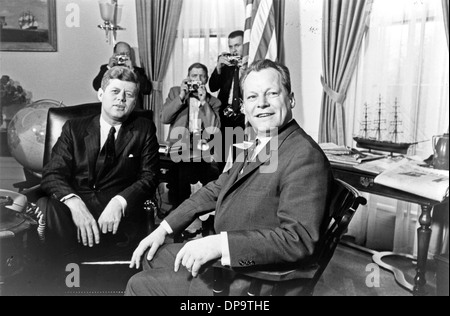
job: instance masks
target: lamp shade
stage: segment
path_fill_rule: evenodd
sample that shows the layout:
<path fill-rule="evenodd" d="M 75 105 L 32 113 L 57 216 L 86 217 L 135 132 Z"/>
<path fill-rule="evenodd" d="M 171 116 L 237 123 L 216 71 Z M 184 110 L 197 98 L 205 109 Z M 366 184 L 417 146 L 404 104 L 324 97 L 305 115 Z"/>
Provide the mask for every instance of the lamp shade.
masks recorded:
<path fill-rule="evenodd" d="M 115 5 L 107 1 L 99 1 L 99 4 L 101 16 L 104 21 L 114 21 Z"/>
<path fill-rule="evenodd" d="M 122 5 L 117 5 L 117 7 L 115 19 L 115 23 L 116 25 L 120 24 L 121 20 L 122 12 L 124 6 Z"/>

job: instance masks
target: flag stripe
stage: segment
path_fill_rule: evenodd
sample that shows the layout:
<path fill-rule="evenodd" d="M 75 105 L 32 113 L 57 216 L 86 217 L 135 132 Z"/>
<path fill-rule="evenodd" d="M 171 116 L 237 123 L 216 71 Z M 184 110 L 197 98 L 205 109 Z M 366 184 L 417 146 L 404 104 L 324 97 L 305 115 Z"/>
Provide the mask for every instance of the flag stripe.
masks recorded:
<path fill-rule="evenodd" d="M 273 60 L 277 60 L 277 39 L 275 29 L 275 9 L 273 0 L 246 0 L 246 18 L 244 32 L 244 56 L 248 56 L 248 62 L 251 63 L 256 60 L 265 59 L 267 58 Z"/>
<path fill-rule="evenodd" d="M 256 60 L 264 59 L 268 56 L 271 56 L 273 52 L 269 50 L 273 37 L 275 34 L 274 30 L 275 30 L 274 8 L 272 3 L 269 13 L 260 42 L 258 46 L 259 48 L 256 54 L 255 59 Z M 276 40 L 276 35 L 275 38 Z"/>

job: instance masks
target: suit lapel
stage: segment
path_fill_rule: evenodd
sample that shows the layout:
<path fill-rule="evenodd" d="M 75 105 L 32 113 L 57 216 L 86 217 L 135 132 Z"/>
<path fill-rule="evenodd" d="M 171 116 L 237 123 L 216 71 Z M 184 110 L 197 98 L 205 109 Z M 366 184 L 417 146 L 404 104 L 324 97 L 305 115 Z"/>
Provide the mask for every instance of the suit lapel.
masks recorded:
<path fill-rule="evenodd" d="M 218 207 L 219 209 L 220 204 L 225 197 L 234 190 L 238 188 L 240 184 L 248 178 L 253 173 L 258 171 L 260 167 L 272 158 L 276 153 L 287 138 L 290 135 L 296 130 L 300 128 L 298 124 L 293 120 L 280 130 L 278 136 L 278 144 L 277 148 L 271 149 L 269 154 L 265 156 L 260 161 L 261 155 L 258 155 L 258 158 L 253 162 L 247 165 L 242 174 L 238 174 L 242 168 L 244 163 L 242 162 L 234 164 L 230 172 L 230 180 L 224 187 L 222 198 L 217 202 L 219 202 Z M 270 141 L 259 153 L 266 152 L 271 143 Z"/>
<path fill-rule="evenodd" d="M 130 141 L 133 135 L 134 124 L 134 120 L 130 120 L 128 121 L 122 125 L 115 143 L 115 148 L 116 158 L 119 157 L 121 153 L 122 153 L 126 146 Z"/>
<path fill-rule="evenodd" d="M 99 124 L 100 116 L 96 115 L 92 120 L 90 124 L 87 129 L 87 134 L 84 139 L 88 158 L 88 165 L 89 183 L 92 184 L 95 180 L 95 166 L 96 162 L 100 149 L 100 122 Z"/>

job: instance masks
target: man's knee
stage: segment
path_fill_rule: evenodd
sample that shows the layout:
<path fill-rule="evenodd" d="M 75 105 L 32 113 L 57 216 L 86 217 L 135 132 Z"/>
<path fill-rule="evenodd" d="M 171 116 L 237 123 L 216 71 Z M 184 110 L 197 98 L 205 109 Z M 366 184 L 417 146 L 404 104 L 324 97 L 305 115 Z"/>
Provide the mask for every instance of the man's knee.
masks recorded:
<path fill-rule="evenodd" d="M 151 273 L 143 271 L 145 272 L 140 272 L 131 277 L 127 284 L 125 292 L 125 296 L 165 296 L 169 293 L 164 289 L 167 284 L 163 277 L 161 280 L 161 274 L 155 273 Z"/>

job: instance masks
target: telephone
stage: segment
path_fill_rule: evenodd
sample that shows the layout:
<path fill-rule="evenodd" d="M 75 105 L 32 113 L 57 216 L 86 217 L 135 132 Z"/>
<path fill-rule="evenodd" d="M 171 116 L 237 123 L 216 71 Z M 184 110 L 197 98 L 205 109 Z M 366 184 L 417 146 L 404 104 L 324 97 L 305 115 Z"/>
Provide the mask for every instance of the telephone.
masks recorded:
<path fill-rule="evenodd" d="M 38 223 L 27 215 L 28 203 L 26 196 L 22 194 L 11 191 L 4 190 L 0 190 L 0 272 L 0 284 L 2 284 L 9 278 L 21 272 L 23 268 L 25 248 L 25 244 L 27 239 L 27 232 L 32 225 L 36 225 Z"/>
<path fill-rule="evenodd" d="M 45 236 L 44 237 L 45 222 L 42 212 L 40 212 L 36 205 L 29 203 L 27 197 L 23 194 L 7 190 L 0 190 L 0 237 L 5 237 L 6 235 L 10 235 L 24 227 L 28 227 L 32 225 L 38 225 L 38 234 L 40 239 L 44 242 Z"/>
<path fill-rule="evenodd" d="M 27 197 L 24 195 L 16 192 L 5 190 L 0 190 L 0 205 L 2 206 L 20 213 L 24 211 L 27 205 Z"/>

